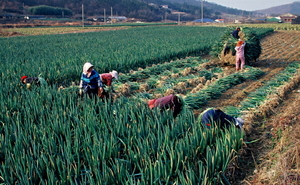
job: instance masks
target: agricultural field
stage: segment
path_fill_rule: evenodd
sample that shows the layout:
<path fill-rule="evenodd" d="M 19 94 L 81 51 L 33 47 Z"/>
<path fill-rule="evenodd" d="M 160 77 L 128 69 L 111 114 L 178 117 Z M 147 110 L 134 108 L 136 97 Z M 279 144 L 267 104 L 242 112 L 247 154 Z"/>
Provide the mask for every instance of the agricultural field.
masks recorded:
<path fill-rule="evenodd" d="M 2 114 L 0 118 L 1 141 L 0 146 L 0 179 L 2 184 L 192 184 L 246 184 L 265 183 L 279 180 L 283 182 L 298 182 L 296 169 L 284 170 L 288 175 L 281 175 L 272 168 L 272 173 L 276 173 L 277 179 L 266 179 L 269 167 L 261 168 L 261 176 L 254 174 L 265 164 L 262 158 L 267 159 L 267 155 L 259 155 L 262 147 L 267 151 L 276 148 L 276 142 L 284 138 L 282 133 L 292 130 L 299 117 L 298 109 L 288 109 L 298 98 L 291 93 L 298 93 L 300 77 L 299 73 L 300 59 L 296 48 L 300 48 L 298 41 L 300 34 L 296 31 L 277 31 L 273 32 L 268 29 L 256 29 L 257 33 L 261 33 L 262 53 L 257 62 L 252 63 L 243 72 L 236 72 L 234 66 L 222 66 L 219 60 L 208 55 L 217 38 L 221 36 L 227 28 L 195 27 L 178 27 L 143 28 L 111 31 L 100 33 L 82 33 L 73 35 L 35 36 L 15 38 L 3 38 L 1 58 L 2 77 L 1 100 Z M 105 72 L 112 69 L 120 71 L 120 80 L 113 85 L 116 91 L 113 102 L 106 102 L 89 100 L 83 101 L 77 95 L 78 76 L 85 61 L 89 61 L 95 64 L 97 70 Z M 197 117 L 206 107 L 218 107 L 235 116 L 243 116 L 246 121 L 243 133 L 234 127 L 224 131 L 218 128 L 204 129 Z M 147 99 L 160 97 L 174 92 L 182 97 L 185 107 L 176 119 L 170 118 L 169 112 L 150 111 L 146 105 Z M 27 73 L 31 75 L 43 75 L 50 85 L 44 89 L 34 87 L 29 91 L 19 83 L 19 77 Z M 282 120 L 276 109 L 277 107 L 284 116 L 284 126 L 270 121 L 269 117 Z M 271 142 L 273 147 L 266 147 L 267 141 Z M 269 135 L 276 136 L 276 140 L 270 140 Z M 58 91 L 58 86 L 69 87 Z M 284 111 L 288 111 L 293 117 L 288 117 Z"/>

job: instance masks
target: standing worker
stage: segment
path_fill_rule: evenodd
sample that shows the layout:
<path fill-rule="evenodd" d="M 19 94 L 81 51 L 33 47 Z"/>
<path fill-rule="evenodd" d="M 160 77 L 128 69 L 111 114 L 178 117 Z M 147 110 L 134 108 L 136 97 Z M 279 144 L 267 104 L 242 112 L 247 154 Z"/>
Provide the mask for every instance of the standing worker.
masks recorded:
<path fill-rule="evenodd" d="M 100 75 L 101 80 L 103 84 L 109 87 L 109 92 L 115 92 L 112 86 L 112 80 L 114 79 L 118 80 L 118 72 L 114 70 L 108 73 L 104 73 Z"/>
<path fill-rule="evenodd" d="M 231 125 L 235 125 L 238 128 L 242 129 L 243 123 L 244 125 L 244 121 L 242 118 L 238 117 L 236 118 L 232 116 L 225 114 L 222 110 L 218 109 L 209 108 L 202 113 L 200 115 L 201 123 L 202 123 L 204 127 L 210 128 L 211 126 L 215 124 L 220 127 L 225 128 L 227 128 L 231 126 Z"/>
<path fill-rule="evenodd" d="M 236 30 L 235 30 L 231 33 L 234 38 L 239 39 L 240 37 L 239 38 L 240 27 L 237 27 Z"/>
<path fill-rule="evenodd" d="M 239 40 L 236 45 L 235 49 L 236 53 L 236 68 L 237 72 L 239 70 L 243 70 L 245 63 L 245 59 L 244 50 L 246 43 L 245 41 Z"/>
<path fill-rule="evenodd" d="M 87 94 L 90 98 L 95 96 L 102 97 L 102 96 L 104 92 L 103 85 L 100 79 L 99 73 L 95 70 L 94 71 L 94 67 L 90 62 L 89 64 L 88 62 L 84 64 L 79 87 L 80 89 L 79 93 L 80 95 L 85 94 Z"/>
<path fill-rule="evenodd" d="M 182 103 L 179 97 L 173 94 L 171 94 L 169 95 L 161 98 L 149 100 L 148 103 L 148 107 L 151 109 L 155 108 L 159 108 L 161 111 L 169 109 L 172 110 L 173 114 L 173 116 L 175 119 L 180 112 L 181 112 L 183 104 Z"/>
<path fill-rule="evenodd" d="M 34 84 L 38 86 L 45 85 L 47 85 L 47 83 L 45 79 L 41 77 L 34 77 L 22 76 L 21 79 L 21 83 L 26 84 L 27 89 L 29 89 L 30 88 L 32 84 Z"/>

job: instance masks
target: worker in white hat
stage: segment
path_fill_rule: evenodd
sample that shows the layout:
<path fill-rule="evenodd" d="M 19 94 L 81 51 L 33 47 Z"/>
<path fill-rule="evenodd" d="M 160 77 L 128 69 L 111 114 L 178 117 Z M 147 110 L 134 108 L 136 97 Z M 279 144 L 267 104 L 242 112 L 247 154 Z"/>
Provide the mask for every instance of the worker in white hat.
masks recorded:
<path fill-rule="evenodd" d="M 112 85 L 113 78 L 114 79 L 118 80 L 118 72 L 114 70 L 108 73 L 104 73 L 100 75 L 101 80 L 104 85 L 108 86 L 109 90 L 109 92 L 114 92 Z"/>

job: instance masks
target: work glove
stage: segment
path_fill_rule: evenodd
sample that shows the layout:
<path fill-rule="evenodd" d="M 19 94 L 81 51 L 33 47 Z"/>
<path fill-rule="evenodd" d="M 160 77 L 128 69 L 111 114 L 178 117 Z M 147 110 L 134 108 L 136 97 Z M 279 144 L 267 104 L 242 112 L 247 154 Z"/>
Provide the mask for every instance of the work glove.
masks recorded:
<path fill-rule="evenodd" d="M 27 89 L 30 89 L 31 85 L 30 83 L 27 83 L 26 86 Z"/>
<path fill-rule="evenodd" d="M 103 92 L 104 91 L 102 87 L 99 87 L 98 90 L 98 97 L 101 97 Z"/>
<path fill-rule="evenodd" d="M 79 95 L 82 96 L 83 94 L 83 89 L 79 89 Z"/>

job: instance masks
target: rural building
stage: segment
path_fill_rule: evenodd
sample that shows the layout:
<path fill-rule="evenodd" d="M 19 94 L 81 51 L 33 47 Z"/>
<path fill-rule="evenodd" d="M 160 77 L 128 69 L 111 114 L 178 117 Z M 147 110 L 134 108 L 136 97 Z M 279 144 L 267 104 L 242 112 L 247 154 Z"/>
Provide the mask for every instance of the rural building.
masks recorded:
<path fill-rule="evenodd" d="M 128 19 L 124 16 L 109 16 L 108 18 L 114 22 L 118 22 L 125 21 Z"/>
<path fill-rule="evenodd" d="M 46 17 L 41 15 L 27 15 L 29 16 L 25 16 L 24 18 L 29 20 L 30 19 L 46 19 Z"/>
<path fill-rule="evenodd" d="M 292 23 L 292 20 L 296 18 L 297 18 L 297 16 L 289 13 L 285 14 L 283 14 L 279 16 L 282 22 L 287 23 Z"/>
<path fill-rule="evenodd" d="M 281 22 L 281 19 L 279 18 L 274 17 L 266 19 L 266 23 L 277 23 Z"/>
<path fill-rule="evenodd" d="M 225 21 L 225 19 L 216 19 L 215 22 L 220 23 L 224 23 Z"/>
<path fill-rule="evenodd" d="M 300 17 L 296 17 L 298 18 L 293 19 L 291 24 L 300 24 Z"/>
<path fill-rule="evenodd" d="M 94 16 L 93 21 L 100 22 L 105 22 L 110 21 L 112 20 L 108 17 L 100 16 L 96 17 L 95 18 Z"/>
<path fill-rule="evenodd" d="M 215 21 L 211 19 L 207 18 L 203 18 L 203 20 L 201 19 L 194 20 L 193 22 L 197 22 L 200 23 L 198 22 L 202 23 L 200 22 L 207 23 L 215 23 Z"/>
<path fill-rule="evenodd" d="M 14 16 L 11 14 L 1 14 L 0 17 L 2 19 L 12 19 Z"/>

